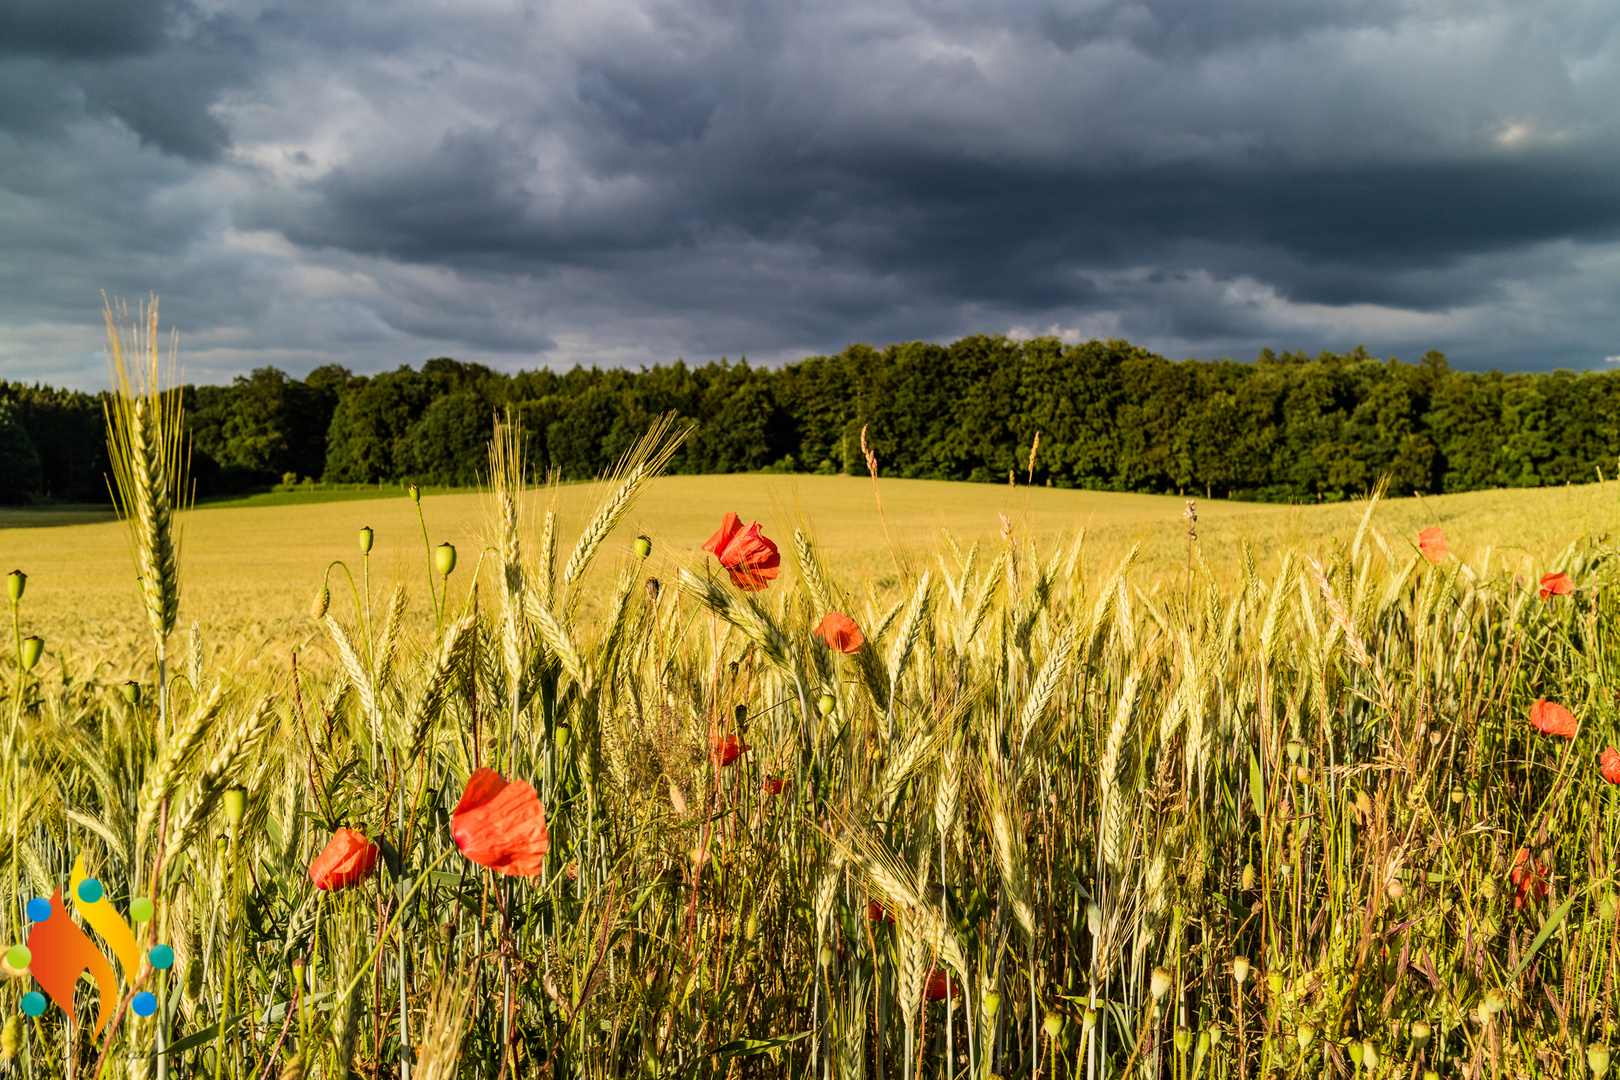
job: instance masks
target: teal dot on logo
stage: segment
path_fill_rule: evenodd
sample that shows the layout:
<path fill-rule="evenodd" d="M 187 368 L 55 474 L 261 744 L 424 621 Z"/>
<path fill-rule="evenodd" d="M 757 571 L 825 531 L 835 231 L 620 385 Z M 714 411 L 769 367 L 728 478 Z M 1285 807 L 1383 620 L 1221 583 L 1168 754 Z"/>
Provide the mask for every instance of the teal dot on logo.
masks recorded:
<path fill-rule="evenodd" d="M 32 991 L 22 996 L 21 1007 L 24 1013 L 31 1017 L 38 1017 L 44 1013 L 47 1003 L 46 998 L 37 991 Z"/>
<path fill-rule="evenodd" d="M 175 957 L 172 949 L 166 945 L 158 945 L 151 949 L 148 955 L 148 960 L 152 967 L 159 970 L 166 970 L 173 966 Z"/>
<path fill-rule="evenodd" d="M 79 884 L 77 891 L 80 901 L 87 903 L 95 903 L 103 897 L 103 889 L 99 881 L 93 878 L 87 878 Z"/>
<path fill-rule="evenodd" d="M 12 969 L 20 971 L 27 969 L 31 962 L 31 951 L 26 945 L 18 944 L 9 948 L 5 954 L 5 960 Z"/>
<path fill-rule="evenodd" d="M 130 902 L 130 916 L 136 922 L 145 922 L 150 920 L 155 912 L 155 906 L 151 899 L 144 897 L 137 897 Z"/>

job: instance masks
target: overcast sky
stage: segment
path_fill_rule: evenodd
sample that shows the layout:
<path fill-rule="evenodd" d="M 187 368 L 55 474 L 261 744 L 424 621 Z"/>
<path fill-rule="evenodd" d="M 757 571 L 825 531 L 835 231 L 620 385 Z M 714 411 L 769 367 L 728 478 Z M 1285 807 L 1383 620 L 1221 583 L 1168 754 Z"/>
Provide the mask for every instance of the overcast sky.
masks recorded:
<path fill-rule="evenodd" d="M 1125 338 L 1175 358 L 1253 357 L 1260 348 L 1368 349 L 1411 359 L 1438 347 L 1459 367 L 1520 369 L 1620 367 L 1620 4 L 1439 0 L 816 0 L 804 3 L 733 0 L 286 0 L 0 0 L 0 377 L 96 388 L 106 382 L 99 296 L 160 296 L 164 324 L 178 327 L 187 379 L 214 382 L 268 363 L 297 374 L 329 361 L 366 373 L 443 354 L 507 369 L 736 359 L 777 363 L 863 341 L 950 340 L 972 332 Z"/>

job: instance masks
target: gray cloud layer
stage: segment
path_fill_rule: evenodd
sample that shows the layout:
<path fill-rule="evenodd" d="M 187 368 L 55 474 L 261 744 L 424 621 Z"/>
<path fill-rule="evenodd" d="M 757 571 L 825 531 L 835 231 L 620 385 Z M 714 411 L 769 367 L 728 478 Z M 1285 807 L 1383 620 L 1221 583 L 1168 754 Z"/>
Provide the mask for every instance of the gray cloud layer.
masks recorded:
<path fill-rule="evenodd" d="M 1465 366 L 1588 368 L 1620 355 L 1620 13 L 1608 0 L 1531 5 L 1453 0 L 1033 0 L 974 4 L 944 0 L 831 0 L 813 5 L 722 0 L 600 0 L 592 3 L 159 0 L 0 0 L 0 374 L 84 385 L 100 383 L 98 292 L 161 295 L 193 378 L 218 378 L 269 362 L 297 372 L 331 359 L 365 371 L 444 353 L 506 367 L 738 356 L 780 361 L 862 340 L 946 339 L 973 331 L 1125 336 L 1173 356 L 1251 355 L 1261 347 L 1368 348 L 1410 357 L 1437 346 Z"/>

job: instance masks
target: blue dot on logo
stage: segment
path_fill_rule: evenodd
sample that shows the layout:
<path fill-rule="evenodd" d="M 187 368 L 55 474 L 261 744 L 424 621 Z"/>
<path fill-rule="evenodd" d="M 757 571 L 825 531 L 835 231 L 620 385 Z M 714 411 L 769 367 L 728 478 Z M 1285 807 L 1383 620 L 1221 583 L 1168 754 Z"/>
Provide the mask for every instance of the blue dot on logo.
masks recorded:
<path fill-rule="evenodd" d="M 32 1017 L 37 1017 L 43 1014 L 47 1005 L 46 997 L 37 991 L 32 991 L 22 996 L 21 1007 L 24 1013 Z"/>
<path fill-rule="evenodd" d="M 157 1009 L 157 999 L 152 993 L 143 991 L 135 995 L 131 1003 L 131 1007 L 138 1016 L 144 1017 L 151 1016 Z"/>
<path fill-rule="evenodd" d="M 172 949 L 166 945 L 159 945 L 152 948 L 148 955 L 148 960 L 153 968 L 161 970 L 169 969 L 173 965 L 175 957 Z"/>
<path fill-rule="evenodd" d="M 103 887 L 97 879 L 89 878 L 80 883 L 77 890 L 78 896 L 81 901 L 87 903 L 95 903 L 103 897 Z"/>
<path fill-rule="evenodd" d="M 26 907 L 26 913 L 29 919 L 34 922 L 44 922 L 50 918 L 52 910 L 50 901 L 44 898 L 37 897 L 30 900 Z"/>

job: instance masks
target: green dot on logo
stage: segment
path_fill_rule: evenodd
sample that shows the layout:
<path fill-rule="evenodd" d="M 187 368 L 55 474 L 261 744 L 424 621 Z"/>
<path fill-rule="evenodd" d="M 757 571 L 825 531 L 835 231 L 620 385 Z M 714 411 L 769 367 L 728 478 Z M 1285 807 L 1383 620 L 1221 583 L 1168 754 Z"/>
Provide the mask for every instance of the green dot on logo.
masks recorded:
<path fill-rule="evenodd" d="M 31 950 L 25 945 L 18 944 L 10 947 L 5 954 L 5 958 L 8 965 L 15 970 L 26 970 L 31 962 Z"/>
<path fill-rule="evenodd" d="M 155 906 L 151 899 L 144 897 L 137 897 L 130 902 L 130 916 L 136 922 L 147 922 L 154 916 Z"/>

